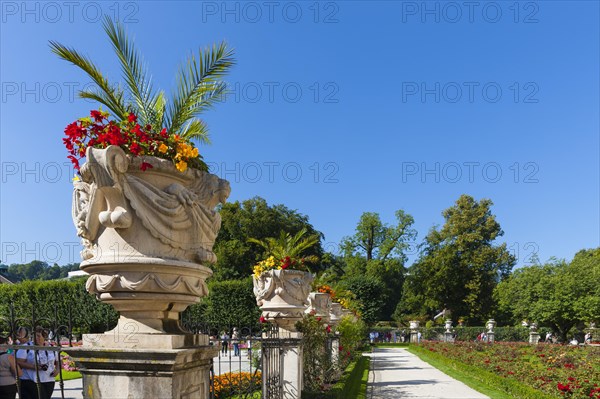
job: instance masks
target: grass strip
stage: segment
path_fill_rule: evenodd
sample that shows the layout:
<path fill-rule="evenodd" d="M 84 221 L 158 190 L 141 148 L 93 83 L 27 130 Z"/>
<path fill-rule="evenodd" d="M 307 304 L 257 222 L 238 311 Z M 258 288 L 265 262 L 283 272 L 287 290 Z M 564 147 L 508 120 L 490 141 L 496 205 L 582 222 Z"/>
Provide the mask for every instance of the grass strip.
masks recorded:
<path fill-rule="evenodd" d="M 370 361 L 370 357 L 363 356 L 351 362 L 346 368 L 341 378 L 329 391 L 325 392 L 310 393 L 302 391 L 302 399 L 366 399 L 367 393 L 367 387 Z"/>
<path fill-rule="evenodd" d="M 409 347 L 410 345 L 411 344 L 407 342 L 405 343 L 379 343 L 373 344 L 374 347 L 381 348 L 386 348 L 405 347 Z"/>
<path fill-rule="evenodd" d="M 337 395 L 334 397 L 341 399 L 365 399 L 367 387 L 369 369 L 370 361 L 370 357 L 362 356 L 349 365 L 339 382 L 334 386 L 332 390 Z"/>
<path fill-rule="evenodd" d="M 414 345 L 408 348 L 408 351 L 416 355 L 422 360 L 455 379 L 460 381 L 479 392 L 489 396 L 492 399 L 555 399 L 557 396 L 551 396 L 517 381 L 505 378 L 483 369 L 454 360 L 437 353 L 433 353 L 421 347 Z"/>
<path fill-rule="evenodd" d="M 82 378 L 82 376 L 80 372 L 76 371 L 72 371 L 62 370 L 62 375 L 63 381 L 65 381 L 75 379 Z M 55 381 L 59 381 L 60 379 L 58 374 L 55 378 Z"/>

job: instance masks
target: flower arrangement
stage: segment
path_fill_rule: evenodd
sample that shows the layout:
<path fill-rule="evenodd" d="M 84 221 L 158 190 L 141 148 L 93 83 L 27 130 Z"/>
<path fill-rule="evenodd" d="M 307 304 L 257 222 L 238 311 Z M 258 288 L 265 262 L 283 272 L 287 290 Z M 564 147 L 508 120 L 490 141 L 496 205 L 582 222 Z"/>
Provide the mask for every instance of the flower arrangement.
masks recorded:
<path fill-rule="evenodd" d="M 264 272 L 270 270 L 283 270 L 287 269 L 302 270 L 307 270 L 306 266 L 303 258 L 299 259 L 291 258 L 290 256 L 286 256 L 281 259 L 277 259 L 272 255 L 263 260 L 258 262 L 253 268 L 253 275 L 257 278 Z"/>
<path fill-rule="evenodd" d="M 202 160 L 194 144 L 176 134 L 170 134 L 165 127 L 157 133 L 150 124 L 141 126 L 136 115 L 132 113 L 128 114 L 127 118 L 118 122 L 109 118 L 109 113 L 101 110 L 91 110 L 89 117 L 81 118 L 69 124 L 65 129 L 66 137 L 62 140 L 69 153 L 68 157 L 77 171 L 80 167 L 80 160 L 85 156 L 87 147 L 106 148 L 110 145 L 120 146 L 127 154 L 134 156 L 153 156 L 171 160 L 180 172 L 185 172 L 188 166 L 207 171 L 206 165 Z M 153 166 L 143 161 L 140 169 L 145 170 Z"/>
<path fill-rule="evenodd" d="M 78 92 L 79 97 L 97 102 L 108 109 L 116 120 L 109 120 L 109 114 L 101 110 L 92 111 L 90 117 L 80 119 L 68 125 L 65 131 L 67 136 L 63 141 L 69 152 L 69 158 L 78 171 L 80 159 L 84 157 L 87 147 L 104 148 L 110 145 L 118 145 L 130 156 L 153 156 L 172 160 L 179 171 L 183 172 L 189 167 L 207 170 L 207 166 L 198 155 L 198 151 L 190 142 L 210 143 L 206 122 L 198 118 L 200 114 L 222 101 L 227 85 L 222 79 L 235 63 L 233 52 L 225 42 L 200 50 L 197 55 L 190 54 L 180 66 L 176 74 L 177 88 L 169 97 L 163 90 L 156 90 L 143 59 L 128 36 L 122 23 L 114 21 L 107 15 L 103 22 L 103 27 L 121 67 L 123 82 L 111 83 L 101 72 L 91 59 L 72 48 L 54 41 L 49 43 L 53 53 L 82 70 L 94 82 L 96 87 L 83 89 Z M 148 163 L 141 163 L 141 170 L 152 166 Z"/>
<path fill-rule="evenodd" d="M 304 255 L 304 253 L 319 243 L 320 239 L 318 235 L 314 234 L 308 234 L 307 228 L 304 228 L 294 235 L 281 231 L 278 237 L 268 237 L 262 240 L 252 238 L 248 239 L 248 242 L 254 243 L 264 248 L 267 258 L 257 263 L 253 269 L 254 275 L 257 279 L 263 272 L 270 270 L 281 270 L 290 269 L 306 271 L 310 271 L 308 264 L 317 262 L 318 258 L 314 255 Z"/>
<path fill-rule="evenodd" d="M 335 295 L 335 291 L 328 285 L 322 285 L 317 288 L 317 292 L 329 294 L 332 300 L 336 297 Z"/>
<path fill-rule="evenodd" d="M 352 293 L 344 290 L 338 291 L 334 290 L 330 285 L 325 284 L 317 287 L 317 291 L 321 293 L 325 293 L 329 294 L 332 300 L 333 301 L 340 304 L 345 309 L 353 309 L 352 302 Z"/>
<path fill-rule="evenodd" d="M 260 390 L 261 378 L 261 371 L 255 371 L 254 373 L 244 372 L 229 372 L 215 376 L 214 379 L 214 384 L 211 389 L 215 399 L 226 398 L 239 394 L 252 392 Z"/>

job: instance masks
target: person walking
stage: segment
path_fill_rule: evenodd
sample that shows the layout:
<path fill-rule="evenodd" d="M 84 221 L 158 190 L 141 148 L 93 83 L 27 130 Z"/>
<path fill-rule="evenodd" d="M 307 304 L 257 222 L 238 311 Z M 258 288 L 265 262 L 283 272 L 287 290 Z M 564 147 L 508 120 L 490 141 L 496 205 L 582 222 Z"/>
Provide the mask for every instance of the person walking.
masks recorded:
<path fill-rule="evenodd" d="M 15 399 L 17 392 L 17 380 L 22 374 L 22 369 L 16 364 L 15 355 L 4 351 L 0 350 L 0 398 L 7 399 Z M 0 345 L 5 345 L 9 341 L 4 337 L 0 337 Z"/>
<path fill-rule="evenodd" d="M 232 340 L 234 352 L 234 356 L 240 356 L 240 351 L 239 347 L 240 343 L 240 335 L 238 329 L 234 327 L 232 335 Z"/>
<path fill-rule="evenodd" d="M 227 356 L 228 352 L 229 338 L 230 338 L 227 332 L 225 331 L 224 330 L 221 336 L 221 354 L 225 356 Z"/>

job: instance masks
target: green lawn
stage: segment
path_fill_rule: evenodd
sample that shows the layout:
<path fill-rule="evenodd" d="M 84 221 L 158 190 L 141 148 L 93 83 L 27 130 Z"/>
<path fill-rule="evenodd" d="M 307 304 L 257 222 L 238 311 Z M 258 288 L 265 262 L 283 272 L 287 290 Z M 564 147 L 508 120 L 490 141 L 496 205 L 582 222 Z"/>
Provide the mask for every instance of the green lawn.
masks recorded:
<path fill-rule="evenodd" d="M 82 378 L 82 376 L 80 372 L 76 371 L 70 371 L 62 370 L 62 374 L 63 380 L 64 381 L 75 379 Z M 55 379 L 58 382 L 60 379 L 58 375 L 57 375 Z"/>

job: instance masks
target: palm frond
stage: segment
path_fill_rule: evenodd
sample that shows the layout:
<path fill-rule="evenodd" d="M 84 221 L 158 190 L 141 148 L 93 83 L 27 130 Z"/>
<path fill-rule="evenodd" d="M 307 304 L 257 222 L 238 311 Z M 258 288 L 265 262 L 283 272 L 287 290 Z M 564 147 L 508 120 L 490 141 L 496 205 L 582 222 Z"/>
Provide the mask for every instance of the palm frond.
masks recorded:
<path fill-rule="evenodd" d="M 174 96 L 172 103 L 167 110 L 166 127 L 171 132 L 180 133 L 187 122 L 197 116 L 220 100 L 226 89 L 226 84 L 220 80 L 234 64 L 233 50 L 228 49 L 226 43 L 223 42 L 199 52 L 198 59 L 192 54 L 187 60 L 184 66 L 181 66 L 178 75 L 177 92 Z"/>
<path fill-rule="evenodd" d="M 194 139 L 199 142 L 205 144 L 211 144 L 210 138 L 208 134 L 208 128 L 205 122 L 199 119 L 194 119 L 187 122 L 183 128 L 181 134 L 182 137 L 187 138 Z"/>
<path fill-rule="evenodd" d="M 78 94 L 79 98 L 92 100 L 96 101 L 105 106 L 116 114 L 116 111 L 111 108 L 111 104 L 109 99 L 104 91 L 97 89 L 88 89 L 84 90 L 80 90 Z"/>
<path fill-rule="evenodd" d="M 164 96 L 164 91 L 159 91 L 151 103 L 152 113 L 151 112 L 150 122 L 149 122 L 152 126 L 161 127 L 163 126 L 165 114 L 166 104 L 166 100 Z"/>
<path fill-rule="evenodd" d="M 305 236 L 308 229 L 304 228 L 293 236 L 281 230 L 279 237 L 268 237 L 262 240 L 260 240 L 253 238 L 249 238 L 248 241 L 259 245 L 264 248 L 267 256 L 271 255 L 278 259 L 282 259 L 288 256 L 292 258 L 300 258 L 303 253 L 319 243 L 320 239 L 318 235 Z M 310 262 L 316 262 L 317 258 L 312 255 L 305 257 L 305 259 Z"/>
<path fill-rule="evenodd" d="M 153 105 L 156 101 L 158 94 L 153 94 L 151 80 L 141 58 L 135 49 L 133 44 L 128 38 L 122 24 L 118 22 L 114 23 L 109 16 L 106 15 L 103 23 L 104 29 L 112 44 L 115 52 L 120 62 L 122 73 L 130 95 L 130 100 L 136 105 L 135 109 L 140 119 L 141 124 L 146 124 L 151 122 L 153 110 Z"/>
<path fill-rule="evenodd" d="M 112 86 L 93 63 L 91 60 L 76 51 L 57 42 L 51 41 L 49 43 L 52 51 L 60 58 L 73 64 L 83 70 L 92 80 L 103 94 L 99 96 L 99 92 L 94 95 L 83 95 L 80 91 L 80 97 L 96 99 L 102 98 L 101 103 L 109 109 L 119 118 L 123 119 L 126 117 L 127 109 L 123 99 L 123 92 L 117 87 Z"/>

